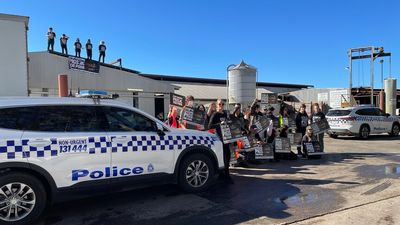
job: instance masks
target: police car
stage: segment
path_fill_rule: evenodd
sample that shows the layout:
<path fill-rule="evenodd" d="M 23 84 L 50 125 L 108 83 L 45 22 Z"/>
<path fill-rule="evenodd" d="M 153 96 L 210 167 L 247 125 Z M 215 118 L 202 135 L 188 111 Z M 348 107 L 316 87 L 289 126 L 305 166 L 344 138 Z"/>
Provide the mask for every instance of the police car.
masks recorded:
<path fill-rule="evenodd" d="M 73 98 L 13 98 L 11 99 L 0 99 L 0 224 L 29 224 L 40 216 L 48 204 L 79 196 L 111 190 L 112 191 L 153 184 L 176 183 L 185 191 L 192 192 L 203 191 L 208 187 L 219 170 L 223 168 L 223 158 L 222 143 L 214 134 L 192 130 L 170 129 L 153 117 L 137 109 L 111 99 Z"/>
<path fill-rule="evenodd" d="M 340 135 L 358 136 L 363 139 L 367 139 L 370 134 L 388 133 L 393 136 L 399 135 L 400 125 L 398 116 L 390 116 L 389 114 L 385 114 L 383 111 L 376 107 L 370 106 L 359 106 L 357 107 L 353 107 L 333 109 L 329 110 L 326 116 L 331 129 L 327 131 L 330 137 L 335 138 Z"/>

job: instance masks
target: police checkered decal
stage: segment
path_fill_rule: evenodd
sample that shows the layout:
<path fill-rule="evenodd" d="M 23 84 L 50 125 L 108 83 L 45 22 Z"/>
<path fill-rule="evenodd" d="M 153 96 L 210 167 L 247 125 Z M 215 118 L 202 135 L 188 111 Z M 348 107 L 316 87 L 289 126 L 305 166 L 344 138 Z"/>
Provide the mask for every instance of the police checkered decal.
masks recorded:
<path fill-rule="evenodd" d="M 107 153 L 110 146 L 112 152 L 151 151 L 182 150 L 191 146 L 205 146 L 211 148 L 214 144 L 215 140 L 211 137 L 195 136 L 126 136 L 128 141 L 125 143 L 118 143 L 107 140 L 107 137 L 88 137 L 88 154 L 100 154 Z M 14 159 L 31 158 L 29 157 L 44 158 L 59 156 L 59 146 L 56 139 L 50 139 L 51 144 L 43 147 L 34 147 L 29 145 L 29 140 L 0 140 L 0 158 Z M 111 137 L 112 141 L 115 137 Z"/>
<path fill-rule="evenodd" d="M 140 151 L 156 151 L 173 150 L 175 149 L 182 150 L 190 146 L 198 145 L 205 146 L 211 148 L 214 144 L 214 140 L 209 137 L 185 136 L 133 136 L 131 137 L 127 136 L 123 136 L 129 140 L 125 143 L 112 142 L 112 152 L 117 152 Z M 114 136 L 110 138 L 112 140 L 117 137 Z"/>
<path fill-rule="evenodd" d="M 107 139 L 106 137 L 89 137 L 88 140 L 88 148 L 89 154 L 96 154 L 107 153 L 107 148 L 111 146 L 111 144 Z"/>

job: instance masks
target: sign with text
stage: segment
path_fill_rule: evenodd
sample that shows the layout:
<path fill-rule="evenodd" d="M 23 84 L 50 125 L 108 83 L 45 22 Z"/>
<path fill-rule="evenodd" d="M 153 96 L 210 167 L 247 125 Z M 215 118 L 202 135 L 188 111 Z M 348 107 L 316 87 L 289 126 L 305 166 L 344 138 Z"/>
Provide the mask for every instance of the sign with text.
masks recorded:
<path fill-rule="evenodd" d="M 185 104 L 185 97 L 177 94 L 171 93 L 170 96 L 170 105 L 171 105 L 179 107 L 183 107 Z"/>
<path fill-rule="evenodd" d="M 310 142 L 304 143 L 304 148 L 307 152 L 308 155 L 316 155 L 323 154 L 323 152 L 321 148 L 320 143 L 317 141 L 312 141 L 314 142 Z"/>
<path fill-rule="evenodd" d="M 70 56 L 69 55 L 68 60 L 69 69 L 84 71 L 92 73 L 99 73 L 100 66 L 99 62 L 87 59 L 76 57 Z"/>
<path fill-rule="evenodd" d="M 255 125 L 257 129 L 257 133 L 260 133 L 265 131 L 268 127 L 270 123 L 270 119 L 265 116 L 260 116 L 262 117 L 259 117 L 257 121 L 253 124 Z"/>
<path fill-rule="evenodd" d="M 289 133 L 288 136 L 291 145 L 301 145 L 302 137 L 302 133 Z"/>
<path fill-rule="evenodd" d="M 227 144 L 228 143 L 233 143 L 242 138 L 243 137 L 240 123 L 234 123 L 228 122 L 230 123 L 225 123 L 220 125 L 223 139 L 223 143 Z"/>
<path fill-rule="evenodd" d="M 270 144 L 266 144 L 262 145 L 258 145 L 254 148 L 255 152 L 255 159 L 272 159 L 274 158 L 274 154 L 272 145 Z"/>
<path fill-rule="evenodd" d="M 187 126 L 188 130 L 189 129 L 192 127 L 200 129 L 204 129 L 205 122 L 206 120 L 206 116 L 205 112 L 194 108 L 188 107 L 184 107 L 183 110 L 182 117 L 181 119 L 183 124 L 188 124 L 193 125 L 195 126 Z"/>
<path fill-rule="evenodd" d="M 311 124 L 310 126 L 312 127 L 314 135 L 318 134 L 323 133 L 327 130 L 330 129 L 329 123 L 328 123 L 327 119 L 323 119 L 319 121 Z"/>
<path fill-rule="evenodd" d="M 289 138 L 284 138 L 278 137 L 280 138 L 275 138 L 275 152 L 280 153 L 290 153 L 291 151 L 291 147 Z"/>

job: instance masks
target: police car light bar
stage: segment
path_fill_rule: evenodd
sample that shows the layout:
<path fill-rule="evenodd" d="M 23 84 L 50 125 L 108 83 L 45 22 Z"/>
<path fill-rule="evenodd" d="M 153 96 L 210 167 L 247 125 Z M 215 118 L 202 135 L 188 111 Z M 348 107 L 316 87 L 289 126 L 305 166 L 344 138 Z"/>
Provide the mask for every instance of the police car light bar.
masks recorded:
<path fill-rule="evenodd" d="M 87 98 L 104 99 L 114 99 L 119 97 L 119 95 L 117 94 L 108 94 L 108 92 L 103 90 L 81 90 L 79 94 L 75 95 L 78 97 L 83 98 Z"/>

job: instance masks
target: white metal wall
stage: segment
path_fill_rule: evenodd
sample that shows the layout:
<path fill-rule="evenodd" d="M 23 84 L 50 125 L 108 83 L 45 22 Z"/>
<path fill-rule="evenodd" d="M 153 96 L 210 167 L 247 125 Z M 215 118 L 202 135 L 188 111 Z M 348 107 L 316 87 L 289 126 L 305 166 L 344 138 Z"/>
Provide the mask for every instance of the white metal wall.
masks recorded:
<path fill-rule="evenodd" d="M 0 96 L 27 96 L 28 93 L 27 56 L 26 25 L 28 21 L 28 17 L 22 17 L 0 14 L 0 90 Z"/>

